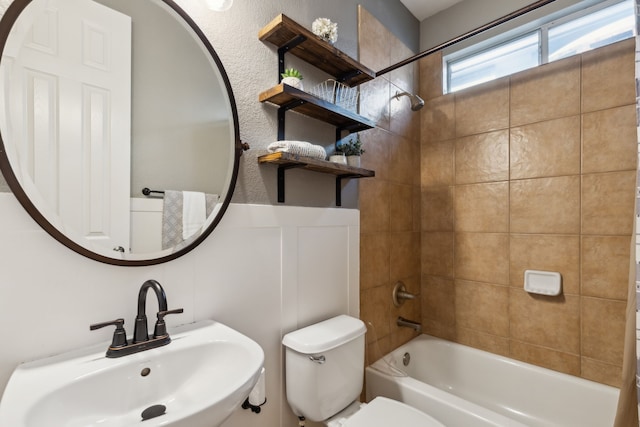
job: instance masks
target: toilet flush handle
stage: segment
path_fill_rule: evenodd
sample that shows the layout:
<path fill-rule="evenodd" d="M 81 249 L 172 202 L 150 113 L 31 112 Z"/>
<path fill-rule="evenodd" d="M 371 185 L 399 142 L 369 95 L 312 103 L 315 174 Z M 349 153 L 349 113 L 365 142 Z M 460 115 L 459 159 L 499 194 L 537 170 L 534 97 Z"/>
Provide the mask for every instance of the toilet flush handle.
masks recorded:
<path fill-rule="evenodd" d="M 316 356 L 314 355 L 310 355 L 309 358 L 312 362 L 320 364 L 324 364 L 326 360 L 325 356 L 323 355 Z"/>

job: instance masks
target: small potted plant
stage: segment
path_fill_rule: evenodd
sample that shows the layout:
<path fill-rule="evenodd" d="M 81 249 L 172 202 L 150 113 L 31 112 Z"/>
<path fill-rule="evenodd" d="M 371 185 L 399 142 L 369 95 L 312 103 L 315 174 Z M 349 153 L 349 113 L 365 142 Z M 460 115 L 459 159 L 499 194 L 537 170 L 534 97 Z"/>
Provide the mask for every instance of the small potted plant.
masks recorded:
<path fill-rule="evenodd" d="M 347 159 L 345 156 L 344 152 L 341 151 L 341 148 L 338 147 L 334 153 L 329 157 L 329 160 L 334 163 L 345 164 L 347 164 Z"/>
<path fill-rule="evenodd" d="M 288 68 L 290 69 L 285 69 L 285 72 L 281 74 L 282 78 L 282 83 L 283 83 L 301 90 L 303 90 L 303 86 L 302 81 L 303 77 L 301 73 L 297 70 L 293 68 Z"/>
<path fill-rule="evenodd" d="M 347 156 L 347 164 L 351 166 L 360 167 L 360 157 L 365 151 L 362 147 L 362 143 L 358 134 L 354 136 L 350 137 L 348 141 L 341 144 L 339 149 Z"/>

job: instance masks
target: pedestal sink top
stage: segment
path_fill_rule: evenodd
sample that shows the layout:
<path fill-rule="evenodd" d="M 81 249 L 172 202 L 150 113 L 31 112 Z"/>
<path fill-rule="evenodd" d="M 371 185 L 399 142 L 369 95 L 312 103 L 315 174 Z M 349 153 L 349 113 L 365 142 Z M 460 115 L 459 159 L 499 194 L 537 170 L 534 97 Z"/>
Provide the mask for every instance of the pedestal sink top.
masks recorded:
<path fill-rule="evenodd" d="M 150 427 L 168 426 L 191 427 L 214 427 L 219 425 L 240 406 L 258 380 L 264 361 L 264 353 L 260 346 L 248 337 L 220 323 L 212 321 L 203 321 L 170 330 L 172 342 L 166 346 L 115 359 L 104 357 L 108 343 L 20 365 L 13 373 L 0 402 L 0 426 L 13 427 L 117 427 L 131 426 Z"/>

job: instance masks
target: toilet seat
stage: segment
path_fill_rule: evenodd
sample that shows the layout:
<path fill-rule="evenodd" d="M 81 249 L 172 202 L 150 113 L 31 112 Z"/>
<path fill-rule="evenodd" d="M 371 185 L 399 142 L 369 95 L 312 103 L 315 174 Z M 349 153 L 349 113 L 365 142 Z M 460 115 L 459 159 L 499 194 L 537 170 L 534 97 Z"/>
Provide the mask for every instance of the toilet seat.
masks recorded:
<path fill-rule="evenodd" d="M 343 422 L 343 427 L 387 427 L 391 426 L 400 427 L 446 427 L 432 417 L 406 404 L 384 397 L 376 397 L 366 405 L 363 405 L 360 410 Z"/>

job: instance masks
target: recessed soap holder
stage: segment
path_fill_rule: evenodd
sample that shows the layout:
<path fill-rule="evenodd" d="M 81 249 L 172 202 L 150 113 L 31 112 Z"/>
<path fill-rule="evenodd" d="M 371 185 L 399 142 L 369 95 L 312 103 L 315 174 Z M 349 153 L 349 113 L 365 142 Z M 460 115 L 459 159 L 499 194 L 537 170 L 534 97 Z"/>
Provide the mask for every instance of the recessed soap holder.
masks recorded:
<path fill-rule="evenodd" d="M 550 296 L 559 296 L 562 290 L 561 283 L 561 277 L 560 273 L 556 272 L 533 270 L 525 270 L 524 277 L 524 288 L 526 292 Z"/>

